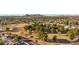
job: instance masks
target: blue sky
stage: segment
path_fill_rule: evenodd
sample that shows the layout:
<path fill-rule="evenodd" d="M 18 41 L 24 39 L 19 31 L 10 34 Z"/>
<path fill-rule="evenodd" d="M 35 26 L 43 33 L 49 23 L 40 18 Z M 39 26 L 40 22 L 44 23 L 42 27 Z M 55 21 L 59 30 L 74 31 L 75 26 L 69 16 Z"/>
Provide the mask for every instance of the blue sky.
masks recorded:
<path fill-rule="evenodd" d="M 79 0 L 0 0 L 0 14 L 79 14 Z"/>

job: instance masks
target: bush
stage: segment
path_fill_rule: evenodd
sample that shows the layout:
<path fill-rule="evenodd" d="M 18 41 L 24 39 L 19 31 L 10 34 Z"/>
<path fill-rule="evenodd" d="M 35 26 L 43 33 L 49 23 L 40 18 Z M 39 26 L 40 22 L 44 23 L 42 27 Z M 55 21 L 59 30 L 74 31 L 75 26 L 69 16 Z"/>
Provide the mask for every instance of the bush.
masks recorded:
<path fill-rule="evenodd" d="M 55 34 L 52 39 L 53 39 L 54 42 L 56 42 L 57 36 Z"/>

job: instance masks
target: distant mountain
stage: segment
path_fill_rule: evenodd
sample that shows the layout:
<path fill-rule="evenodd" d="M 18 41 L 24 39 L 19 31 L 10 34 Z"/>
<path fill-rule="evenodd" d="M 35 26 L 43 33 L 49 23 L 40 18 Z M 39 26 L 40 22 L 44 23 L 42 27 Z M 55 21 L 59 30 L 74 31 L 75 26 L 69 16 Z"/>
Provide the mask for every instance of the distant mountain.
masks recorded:
<path fill-rule="evenodd" d="M 37 14 L 26 14 L 23 16 L 43 16 L 45 15 Z"/>
<path fill-rule="evenodd" d="M 0 14 L 0 16 L 79 16 L 79 14 Z"/>

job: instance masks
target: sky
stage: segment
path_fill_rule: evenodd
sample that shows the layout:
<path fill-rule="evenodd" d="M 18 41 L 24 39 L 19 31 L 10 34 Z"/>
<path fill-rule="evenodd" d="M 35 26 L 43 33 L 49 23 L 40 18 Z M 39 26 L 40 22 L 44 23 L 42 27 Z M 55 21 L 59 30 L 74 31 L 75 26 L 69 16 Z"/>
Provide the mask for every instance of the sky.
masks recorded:
<path fill-rule="evenodd" d="M 79 14 L 79 0 L 0 0 L 0 14 Z"/>

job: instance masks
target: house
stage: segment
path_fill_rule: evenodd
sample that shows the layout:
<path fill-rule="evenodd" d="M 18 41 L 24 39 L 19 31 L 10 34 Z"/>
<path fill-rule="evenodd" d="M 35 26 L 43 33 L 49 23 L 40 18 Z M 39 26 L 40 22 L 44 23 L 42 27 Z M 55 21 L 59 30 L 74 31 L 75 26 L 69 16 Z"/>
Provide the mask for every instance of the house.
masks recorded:
<path fill-rule="evenodd" d="M 64 28 L 65 30 L 70 28 L 70 26 L 68 25 L 66 26 L 64 26 Z"/>
<path fill-rule="evenodd" d="M 75 29 L 76 27 L 75 26 L 71 26 L 70 30 L 71 29 Z"/>
<path fill-rule="evenodd" d="M 74 26 L 70 26 L 68 25 L 64 27 L 65 30 L 70 29 L 74 29 L 78 27 Z"/>

